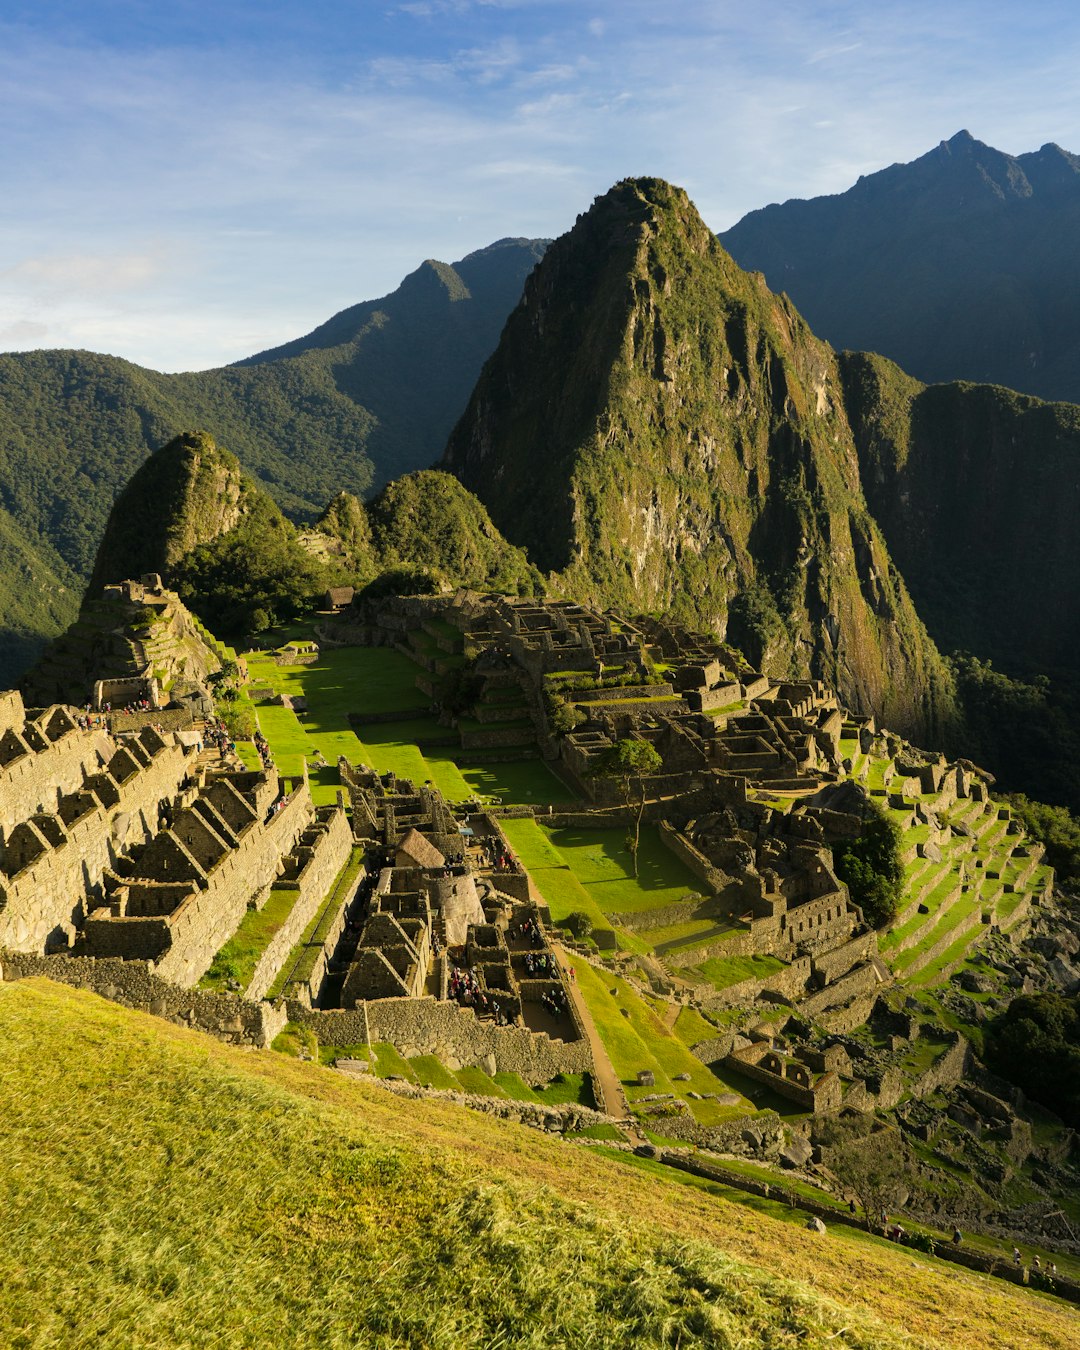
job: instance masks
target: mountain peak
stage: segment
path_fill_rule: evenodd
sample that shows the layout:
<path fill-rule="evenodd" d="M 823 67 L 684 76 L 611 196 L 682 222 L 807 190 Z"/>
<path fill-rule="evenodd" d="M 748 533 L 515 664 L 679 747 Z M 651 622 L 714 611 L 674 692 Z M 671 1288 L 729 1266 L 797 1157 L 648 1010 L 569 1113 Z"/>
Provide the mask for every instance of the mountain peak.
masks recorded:
<path fill-rule="evenodd" d="M 112 508 L 94 567 L 91 588 L 152 572 L 166 574 L 187 553 L 233 528 L 248 510 L 255 495 L 264 496 L 243 476 L 238 460 L 203 431 L 187 431 L 176 437 L 142 463 Z"/>
<path fill-rule="evenodd" d="M 450 441 L 443 464 L 486 504 L 496 527 L 543 569 L 558 573 L 557 586 L 590 602 L 633 611 L 665 611 L 692 627 L 709 626 L 772 670 L 836 680 L 852 705 L 885 710 L 892 725 L 926 729 L 924 694 L 942 679 L 940 660 L 919 623 L 866 509 L 834 354 L 811 334 L 789 302 L 737 267 L 707 227 L 685 191 L 656 177 L 626 178 L 597 198 L 566 235 L 555 241 L 533 273 Z"/>

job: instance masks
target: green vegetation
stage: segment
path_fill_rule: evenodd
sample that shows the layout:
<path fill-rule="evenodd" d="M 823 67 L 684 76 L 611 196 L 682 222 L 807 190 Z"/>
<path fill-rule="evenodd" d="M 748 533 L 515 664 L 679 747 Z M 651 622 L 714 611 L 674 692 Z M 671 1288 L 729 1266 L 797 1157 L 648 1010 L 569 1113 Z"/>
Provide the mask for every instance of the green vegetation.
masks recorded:
<path fill-rule="evenodd" d="M 701 978 L 710 983 L 719 991 L 746 980 L 764 978 L 783 968 L 785 963 L 777 958 L 764 955 L 752 955 L 721 958 L 712 957 L 682 972 L 686 978 Z"/>
<path fill-rule="evenodd" d="M 964 713 L 964 725 L 954 740 L 956 752 L 965 754 L 990 768 L 1005 788 L 1016 789 L 1040 801 L 1062 805 L 1077 813 L 1080 807 L 1080 656 L 1072 674 L 1063 674 L 1052 680 L 1041 674 L 1029 674 L 1022 678 L 995 668 L 992 663 L 961 652 L 951 658 Z M 1057 838 L 1069 837 L 1059 823 L 1051 829 Z M 1029 659 L 1015 659 L 1019 670 L 1030 670 Z M 1069 626 L 1049 620 L 1054 631 Z M 1006 629 L 999 619 L 994 631 Z M 1051 824 L 1044 812 L 1041 817 L 1048 828 Z"/>
<path fill-rule="evenodd" d="M 853 901 L 862 908 L 867 921 L 875 927 L 886 927 L 895 916 L 900 904 L 904 874 L 900 859 L 901 831 L 890 815 L 870 798 L 865 798 L 863 805 L 863 827 L 857 838 L 834 849 L 834 859 L 838 875 L 849 885 Z"/>
<path fill-rule="evenodd" d="M 644 826 L 641 832 L 637 853 L 638 875 L 633 876 L 631 855 L 626 845 L 626 831 L 618 828 L 566 828 L 545 831 L 559 860 L 569 866 L 577 879 L 605 914 L 628 913 L 660 907 L 696 894 L 701 882 L 661 841 L 659 830 L 653 826 Z"/>
<path fill-rule="evenodd" d="M 624 802 L 628 809 L 632 809 L 637 798 L 633 834 L 627 838 L 633 861 L 634 877 L 638 877 L 638 864 L 637 857 L 640 839 L 641 822 L 646 800 L 645 778 L 658 772 L 662 764 L 661 756 L 648 740 L 624 739 L 614 744 L 598 758 L 594 772 L 601 776 L 615 779 L 620 785 Z"/>
<path fill-rule="evenodd" d="M 283 1056 L 244 1053 L 65 988 L 27 982 L 0 986 L 0 1030 L 6 1049 L 0 1072 L 4 1099 L 21 1105 L 8 1124 L 0 1177 L 12 1193 L 7 1237 L 0 1255 L 0 1341 L 38 1345 L 196 1346 L 214 1340 L 246 1345 L 525 1345 L 795 1344 L 817 1350 L 843 1343 L 855 1350 L 930 1343 L 972 1350 L 1019 1350 L 1036 1315 L 1046 1350 L 1066 1350 L 1074 1331 L 1071 1314 L 1004 1286 L 998 1287 L 836 1231 L 827 1243 L 792 1242 L 792 1229 L 772 1216 L 660 1174 L 454 1108 L 394 1099 L 374 1087 Z M 91 1241 L 102 1260 L 71 1261 Z"/>
<path fill-rule="evenodd" d="M 1018 792 L 1007 797 L 1012 809 L 1028 833 L 1045 844 L 1047 861 L 1053 866 L 1061 881 L 1074 881 L 1080 878 L 1080 819 L 1065 808 L 1031 800 Z"/>
<path fill-rule="evenodd" d="M 1055 993 L 1020 995 L 1011 1001 L 1007 1010 L 992 1021 L 987 1029 L 985 1044 L 989 1063 L 1001 1074 L 1074 1127 L 1080 1127 L 1080 993 L 1068 997 Z"/>
<path fill-rule="evenodd" d="M 719 1078 L 691 1054 L 683 1040 L 666 1027 L 647 1004 L 618 976 L 600 973 L 585 962 L 577 968 L 579 986 L 605 1047 L 631 1101 L 651 1093 L 681 1093 L 691 1089 L 703 1094 L 731 1091 L 727 1082 Z M 711 1100 L 689 1102 L 694 1118 L 706 1125 L 755 1109 L 749 1100 L 735 1096 L 736 1105 L 724 1106 Z M 638 1072 L 648 1069 L 655 1074 L 655 1088 L 641 1088 L 637 1083 Z M 688 1082 L 673 1082 L 674 1074 L 689 1074 Z"/>
<path fill-rule="evenodd" d="M 200 981 L 200 988 L 222 990 L 232 981 L 237 981 L 242 989 L 246 989 L 254 972 L 256 965 L 266 948 L 288 918 L 300 893 L 294 887 L 275 887 L 261 910 L 249 909 L 234 934 L 215 956 L 208 970 Z"/>
<path fill-rule="evenodd" d="M 529 565 L 523 552 L 506 542 L 477 498 L 449 474 L 428 470 L 403 476 L 388 484 L 367 508 L 370 525 L 370 545 L 380 570 L 405 565 L 426 567 L 446 576 L 453 584 L 524 595 L 543 594 L 544 585 L 539 573 Z"/>

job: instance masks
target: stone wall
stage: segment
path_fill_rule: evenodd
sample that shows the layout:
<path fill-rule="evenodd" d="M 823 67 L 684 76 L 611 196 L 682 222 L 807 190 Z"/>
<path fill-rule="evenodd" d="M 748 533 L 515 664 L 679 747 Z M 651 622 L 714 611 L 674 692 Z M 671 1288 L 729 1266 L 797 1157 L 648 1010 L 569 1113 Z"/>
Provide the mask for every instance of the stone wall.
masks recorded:
<path fill-rule="evenodd" d="M 825 1009 L 877 991 L 882 982 L 874 965 L 868 962 L 852 969 L 824 989 L 801 1000 L 799 1004 L 799 1014 L 812 1019 Z"/>
<path fill-rule="evenodd" d="M 149 1013 L 236 1044 L 267 1048 L 286 1023 L 285 1009 L 275 1010 L 265 1003 L 257 1004 L 235 995 L 194 990 L 184 990 L 154 974 L 148 962 L 106 958 L 76 958 L 64 956 L 46 956 L 0 951 L 0 977 L 6 981 L 39 977 L 91 991 L 121 1005 Z"/>
<path fill-rule="evenodd" d="M 4 752 L 0 757 L 0 838 L 13 825 L 30 817 L 39 810 L 55 811 L 61 796 L 81 788 L 86 777 L 96 772 L 112 755 L 115 746 L 103 732 L 73 728 L 54 741 L 32 730 L 39 724 L 32 722 L 13 726 L 0 733 L 0 747 Z M 16 716 L 17 709 L 9 703 L 6 716 Z M 47 714 L 43 714 L 39 721 L 47 721 Z M 22 747 L 16 744 L 15 737 L 22 741 Z"/>
<path fill-rule="evenodd" d="M 574 1103 L 555 1106 L 425 1087 L 403 1081 L 373 1078 L 364 1074 L 366 1081 L 371 1081 L 403 1098 L 439 1101 L 468 1108 L 478 1112 L 552 1133 L 564 1133 L 580 1131 L 595 1125 L 611 1124 L 613 1118 L 603 1112 Z"/>
<path fill-rule="evenodd" d="M 313 1029 L 321 1045 L 342 1046 L 383 1041 L 391 1043 L 404 1055 L 434 1054 L 450 1069 L 476 1065 L 490 1072 L 516 1072 L 529 1084 L 545 1084 L 558 1074 L 590 1072 L 594 1069 L 587 1039 L 562 1042 L 520 1027 L 498 1027 L 492 1022 L 480 1021 L 472 1012 L 453 1003 L 430 999 L 391 998 L 360 1002 L 351 1010 L 312 1010 L 295 1000 L 288 1000 L 289 1017 Z"/>
<path fill-rule="evenodd" d="M 54 816 L 60 838 L 25 868 L 0 885 L 0 945 L 21 951 L 43 951 L 50 940 L 65 946 L 86 914 L 86 895 L 99 885 L 106 869 L 114 865 L 123 851 L 151 840 L 158 828 L 158 807 L 162 799 L 172 799 L 188 769 L 184 750 L 176 743 L 163 745 L 148 762 L 121 782 L 107 772 L 89 782 L 91 788 L 79 800 L 80 815 L 66 823 Z"/>
<path fill-rule="evenodd" d="M 194 724 L 194 717 L 191 709 L 158 709 L 129 713 L 122 711 L 110 713 L 108 718 L 111 729 L 115 734 L 141 730 L 146 727 L 155 727 L 166 733 L 190 730 Z"/>
<path fill-rule="evenodd" d="M 718 893 L 724 889 L 729 880 L 724 873 L 717 868 L 679 832 L 666 821 L 661 821 L 659 825 L 659 836 L 662 843 L 701 880 L 709 892 Z"/>
<path fill-rule="evenodd" d="M 217 951 L 236 930 L 247 909 L 250 900 L 273 881 L 283 856 L 291 850 L 312 816 L 312 803 L 306 782 L 291 794 L 284 807 L 266 824 L 256 823 L 241 839 L 237 848 L 225 857 L 210 874 L 208 889 L 195 891 L 170 917 L 170 945 L 157 962 L 156 971 L 164 978 L 189 988 L 204 974 Z"/>
<path fill-rule="evenodd" d="M 860 962 L 869 960 L 878 950 L 877 933 L 871 931 L 860 935 L 825 953 L 815 954 L 813 963 L 815 975 L 828 984 Z"/>
<path fill-rule="evenodd" d="M 325 827 L 314 844 L 311 857 L 295 882 L 276 882 L 275 886 L 291 885 L 297 889 L 297 898 L 287 918 L 265 949 L 256 966 L 245 995 L 254 1001 L 262 998 L 273 983 L 283 963 L 317 913 L 335 879 L 350 857 L 352 846 L 352 832 L 344 811 L 336 806 L 323 823 Z M 365 874 L 362 868 L 355 879 L 358 886 Z"/>
<path fill-rule="evenodd" d="M 561 686 L 559 692 L 564 694 L 572 703 L 595 703 L 616 702 L 620 703 L 630 700 L 648 700 L 664 697 L 670 700 L 675 691 L 670 683 L 639 685 L 613 686 L 597 689 L 577 688 L 572 685 Z M 668 702 L 663 705 L 663 711 L 668 712 L 677 704 Z"/>
<path fill-rule="evenodd" d="M 11 728 L 17 729 L 21 727 L 25 719 L 24 707 L 20 693 L 16 690 L 5 690 L 0 692 L 0 735 Z"/>

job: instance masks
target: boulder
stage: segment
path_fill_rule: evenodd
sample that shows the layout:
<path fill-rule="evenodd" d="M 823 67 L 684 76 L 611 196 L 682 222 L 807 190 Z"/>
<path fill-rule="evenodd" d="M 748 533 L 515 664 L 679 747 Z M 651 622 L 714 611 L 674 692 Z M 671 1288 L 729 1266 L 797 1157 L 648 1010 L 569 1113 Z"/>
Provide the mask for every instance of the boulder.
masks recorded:
<path fill-rule="evenodd" d="M 789 1168 L 801 1168 L 811 1161 L 813 1154 L 813 1149 L 808 1140 L 800 1135 L 795 1135 L 784 1148 L 780 1149 L 779 1158 L 782 1166 Z"/>
<path fill-rule="evenodd" d="M 807 1221 L 805 1225 L 806 1230 L 822 1235 L 826 1233 L 826 1226 L 820 1217 L 816 1216 L 811 1216 Z"/>

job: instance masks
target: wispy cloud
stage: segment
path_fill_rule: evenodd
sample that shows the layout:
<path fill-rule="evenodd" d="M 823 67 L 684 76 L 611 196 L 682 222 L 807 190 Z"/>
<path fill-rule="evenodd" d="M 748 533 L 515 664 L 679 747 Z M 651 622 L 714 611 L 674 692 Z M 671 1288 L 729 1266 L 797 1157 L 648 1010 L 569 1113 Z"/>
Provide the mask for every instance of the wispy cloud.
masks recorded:
<path fill-rule="evenodd" d="M 420 0 L 379 5 L 327 0 L 308 28 L 283 30 L 299 12 L 267 0 L 265 21 L 236 30 L 216 23 L 181 41 L 148 19 L 137 44 L 118 32 L 56 38 L 65 29 L 0 24 L 0 118 L 5 140 L 5 186 L 0 213 L 0 345 L 97 345 L 163 368 L 209 366 L 299 334 L 347 304 L 388 291 L 425 256 L 453 259 L 504 234 L 560 234 L 595 195 L 629 173 L 661 174 L 687 187 L 715 229 L 772 200 L 844 190 L 860 174 L 925 152 L 961 127 L 1014 153 L 1051 140 L 1080 149 L 1080 14 L 1055 0 L 1022 13 L 965 0 L 911 0 L 899 9 L 841 0 L 777 0 L 766 10 L 719 0 L 684 0 L 666 7 L 642 0 Z"/>

